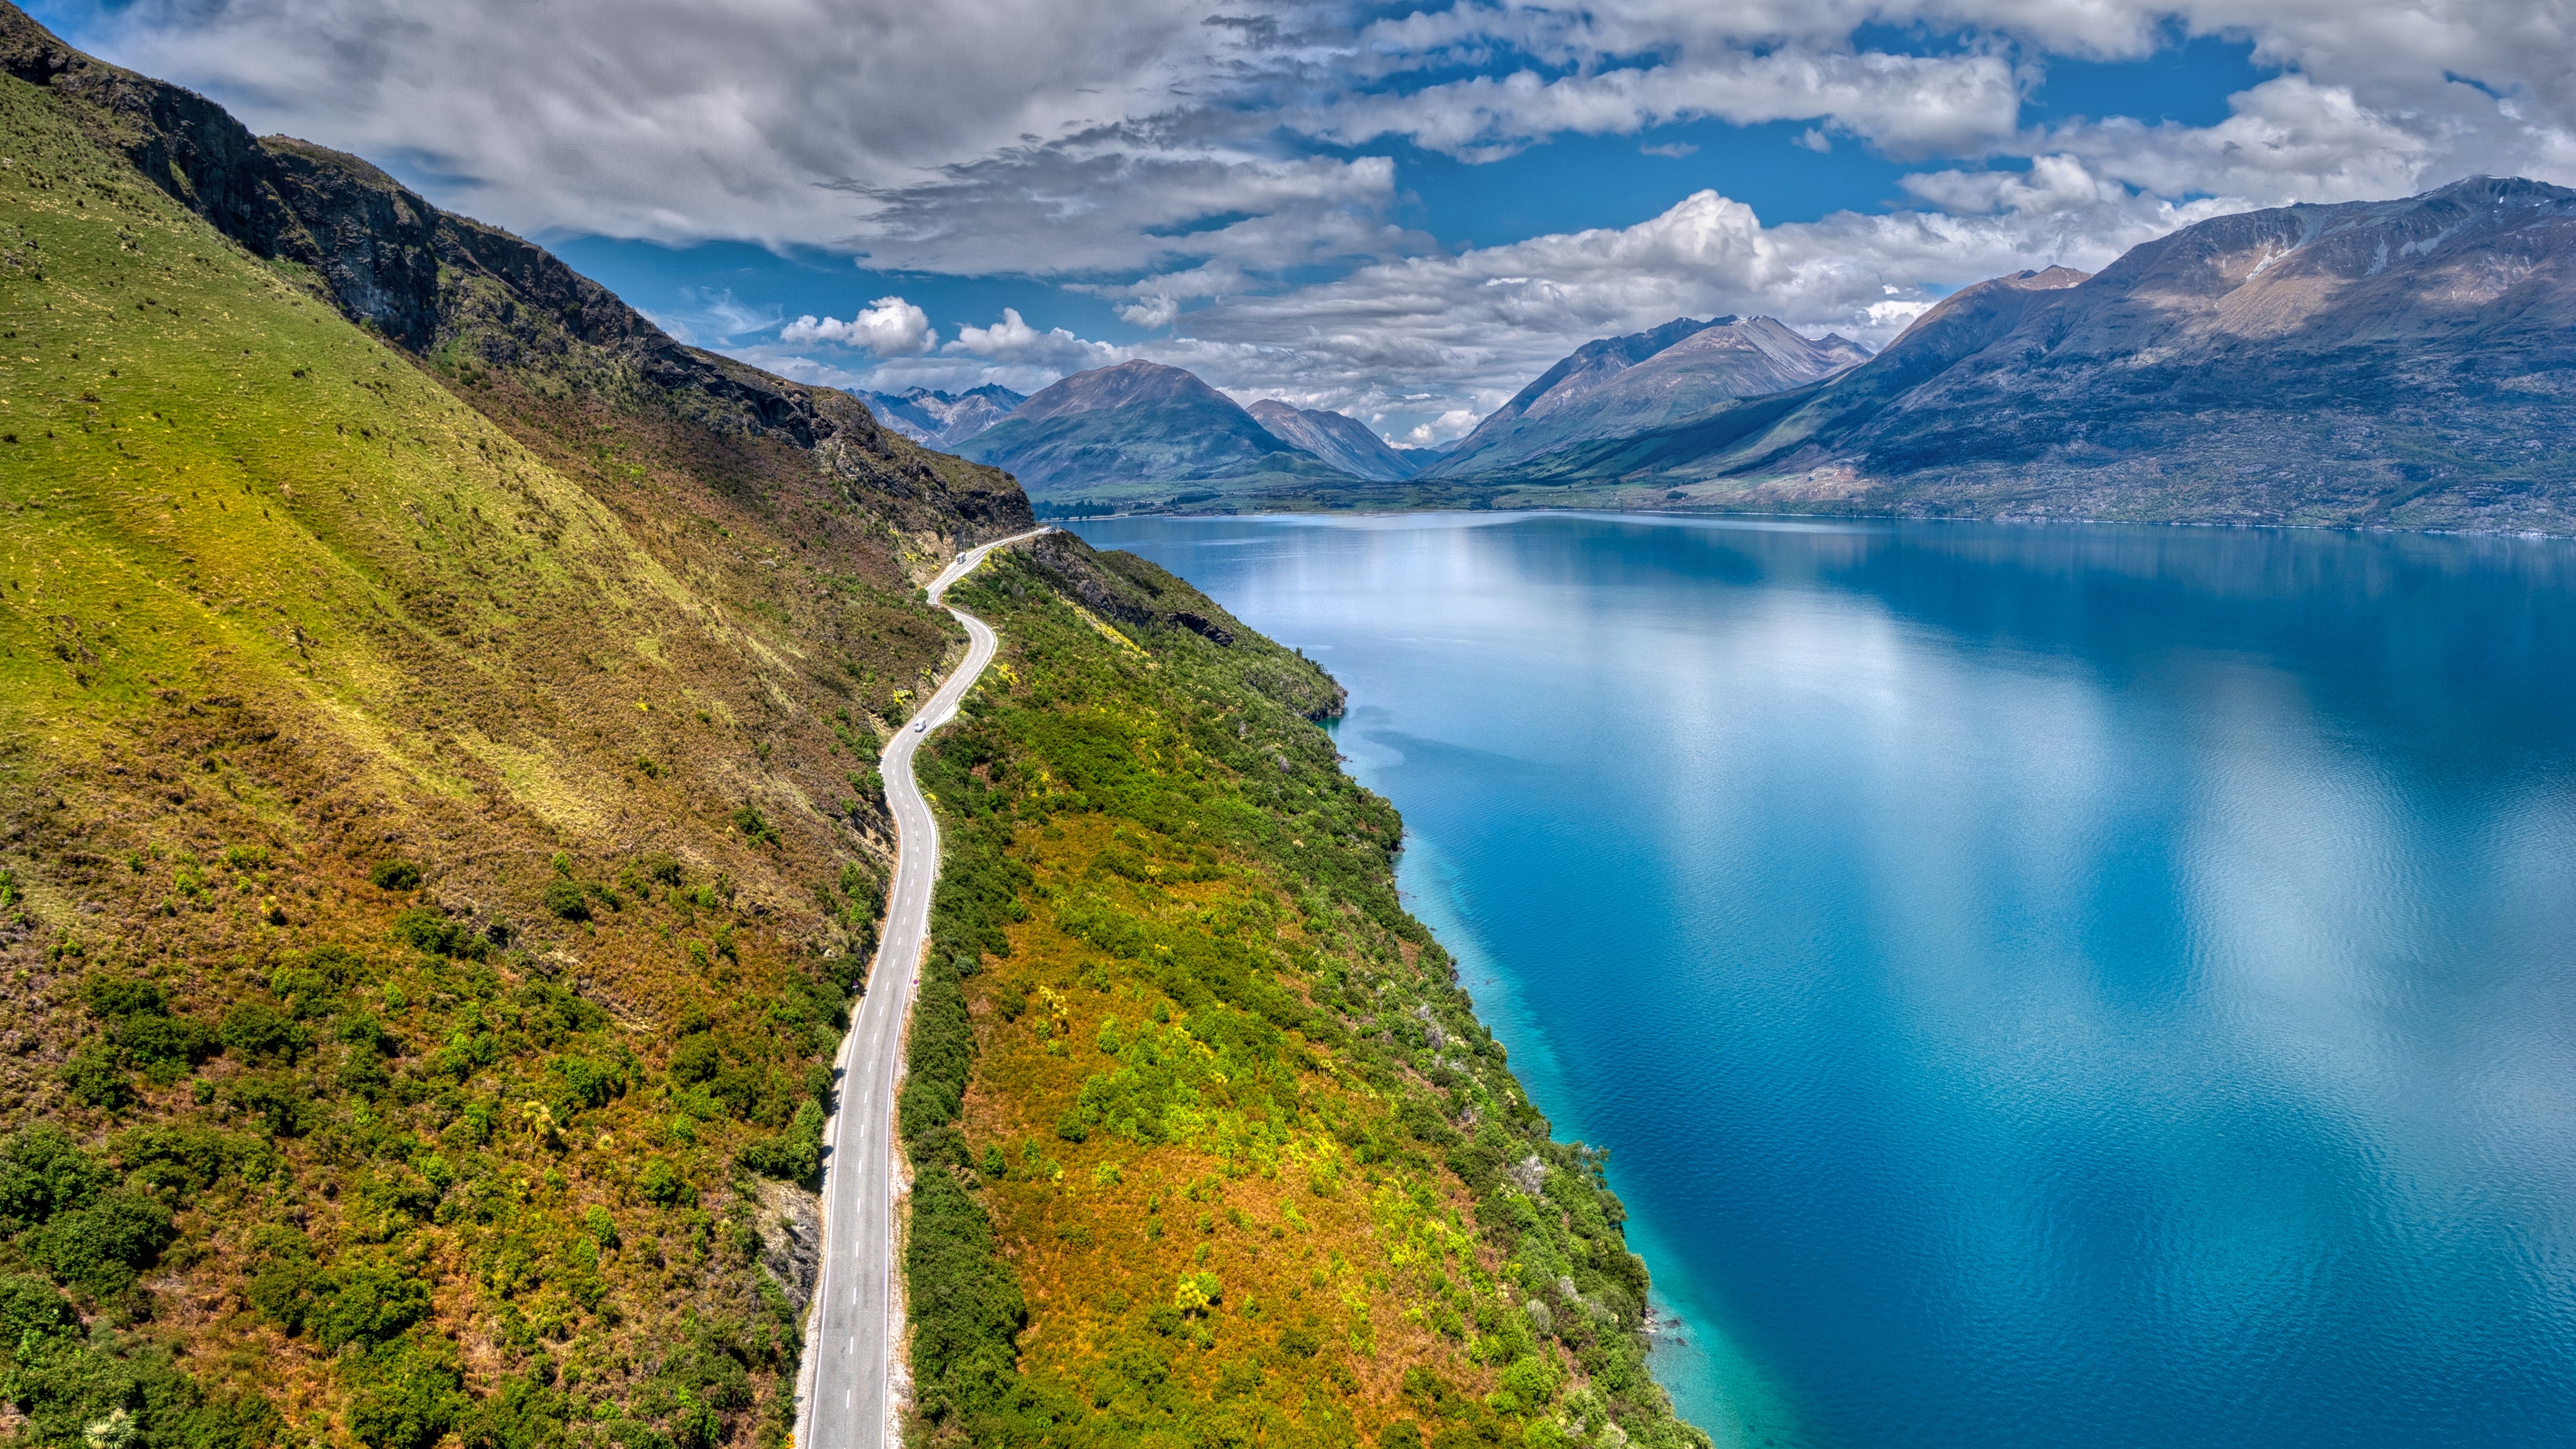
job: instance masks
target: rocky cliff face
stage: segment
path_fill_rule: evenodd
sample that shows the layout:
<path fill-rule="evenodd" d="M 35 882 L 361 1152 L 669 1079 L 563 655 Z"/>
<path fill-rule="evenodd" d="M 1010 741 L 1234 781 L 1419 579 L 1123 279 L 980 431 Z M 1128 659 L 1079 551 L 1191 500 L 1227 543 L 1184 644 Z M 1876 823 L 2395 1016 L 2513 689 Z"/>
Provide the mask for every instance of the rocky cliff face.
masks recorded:
<path fill-rule="evenodd" d="M 2576 531 L 2576 191 L 2523 180 L 2477 178 L 2399 201 L 2280 208 L 2215 219 L 2136 248 L 2093 277 L 2056 269 L 1980 284 L 1938 307 L 1871 363 L 1814 388 L 1740 404 L 1695 422 L 1537 458 L 1505 474 L 1524 484 L 1596 486 L 1617 478 L 1714 505 L 1985 516 L 2118 518 Z"/>
<path fill-rule="evenodd" d="M 939 471 L 879 427 L 863 405 L 835 389 L 811 388 L 677 342 L 610 292 L 522 238 L 440 210 L 361 159 L 288 137 L 257 138 L 216 103 L 175 86 L 111 66 L 71 49 L 13 7 L 0 5 L 0 71 L 84 102 L 101 141 L 122 152 L 144 177 L 257 257 L 306 266 L 343 313 L 413 353 L 455 365 L 534 370 L 621 402 L 659 406 L 719 436 L 769 438 L 808 451 L 844 484 L 919 503 L 971 539 L 1027 527 L 1027 501 L 1007 479 Z"/>
<path fill-rule="evenodd" d="M 1477 474 L 1587 440 L 1624 436 L 1696 416 L 1737 399 L 1766 395 L 1812 383 L 1867 360 L 1868 352 L 1838 335 L 1812 342 L 1773 319 L 1726 317 L 1704 322 L 1683 317 L 1651 331 L 1589 342 L 1535 380 L 1483 422 L 1427 473 L 1438 478 Z"/>

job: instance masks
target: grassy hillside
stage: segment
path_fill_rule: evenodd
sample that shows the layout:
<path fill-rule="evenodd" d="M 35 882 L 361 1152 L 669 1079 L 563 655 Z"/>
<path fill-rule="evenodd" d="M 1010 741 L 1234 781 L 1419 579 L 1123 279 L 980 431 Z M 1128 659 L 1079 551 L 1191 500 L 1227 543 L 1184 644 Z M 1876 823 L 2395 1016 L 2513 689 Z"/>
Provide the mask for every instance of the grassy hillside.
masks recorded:
<path fill-rule="evenodd" d="M 1701 1444 L 1644 1370 L 1645 1266 L 1626 1249 L 1598 1155 L 1550 1139 L 1431 937 L 1397 902 L 1391 865 L 1401 826 L 1390 806 L 1350 782 L 1314 716 L 1338 709 L 1340 691 L 1310 663 L 1251 632 L 1153 565 L 1056 536 L 1028 555 L 996 560 L 954 596 L 1001 630 L 1004 655 L 922 766 L 951 832 L 902 1112 L 917 1179 L 909 1265 L 922 1438 L 982 1444 Z"/>
<path fill-rule="evenodd" d="M 956 546 L 1027 517 L 1009 480 L 881 435 L 858 409 L 682 348 L 516 239 L 436 214 L 361 164 L 307 147 L 226 142 L 204 102 L 71 55 L 4 6 L 0 15 L 0 842 L 0 1438 L 39 1446 L 588 1445 L 691 1449 L 781 1441 L 813 1226 L 809 1176 L 826 1061 L 872 936 L 887 835 L 869 759 L 958 638 L 914 584 Z M 327 237 L 396 252 L 377 214 L 432 228 L 411 327 L 380 318 Z M 249 228 L 225 173 L 313 202 L 318 231 Z M 147 179 L 134 158 L 186 154 Z"/>

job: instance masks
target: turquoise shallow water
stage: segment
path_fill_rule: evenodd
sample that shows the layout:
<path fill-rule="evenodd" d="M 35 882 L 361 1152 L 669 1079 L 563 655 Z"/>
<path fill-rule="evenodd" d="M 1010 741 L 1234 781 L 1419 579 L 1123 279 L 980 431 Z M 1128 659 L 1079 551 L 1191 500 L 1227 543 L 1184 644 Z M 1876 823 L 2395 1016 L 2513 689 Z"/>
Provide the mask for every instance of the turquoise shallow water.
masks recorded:
<path fill-rule="evenodd" d="M 1676 1331 L 1657 1364 L 1687 1414 L 1727 1442 L 1821 1446 L 2566 1445 L 2576 1438 L 2576 548 L 2561 543 L 2252 531 L 1823 525 L 1453 514 L 1394 518 L 1102 521 L 1078 531 L 1173 567 L 1264 632 L 1308 649 L 1351 689 L 1341 748 L 1411 827 L 1402 876 L 1561 1134 L 1603 1144 Z"/>

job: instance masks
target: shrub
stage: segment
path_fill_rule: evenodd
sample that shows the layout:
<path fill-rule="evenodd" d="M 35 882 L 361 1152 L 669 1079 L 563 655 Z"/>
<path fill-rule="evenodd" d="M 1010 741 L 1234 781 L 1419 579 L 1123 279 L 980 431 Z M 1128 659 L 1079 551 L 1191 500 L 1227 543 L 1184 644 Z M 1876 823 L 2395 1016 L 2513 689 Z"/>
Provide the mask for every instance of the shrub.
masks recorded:
<path fill-rule="evenodd" d="M 267 1258 L 250 1277 L 244 1292 L 253 1309 L 291 1337 L 300 1333 L 329 1287 L 326 1277 L 311 1260 L 310 1247 L 301 1234 L 285 1228 L 267 1227 L 254 1232 L 254 1248 Z"/>
<path fill-rule="evenodd" d="M 238 1003 L 225 1014 L 220 1033 L 223 1044 L 249 1062 L 285 1061 L 290 1063 L 311 1045 L 309 1034 L 287 1013 L 262 1001 L 251 1000 Z"/>
<path fill-rule="evenodd" d="M 334 1351 L 348 1344 L 386 1344 L 426 1317 L 431 1303 L 426 1285 L 416 1273 L 390 1261 L 373 1259 L 343 1264 L 316 1281 L 313 1306 L 306 1320 L 320 1346 Z"/>
<path fill-rule="evenodd" d="M 566 1056 L 555 1059 L 550 1065 L 550 1072 L 557 1084 L 550 1103 L 566 1118 L 583 1109 L 595 1109 L 624 1094 L 629 1084 L 623 1062 L 603 1064 L 583 1056 Z"/>
<path fill-rule="evenodd" d="M 72 1304 L 50 1285 L 29 1275 L 0 1275 L 0 1341 L 24 1359 L 33 1340 L 40 1341 L 78 1334 L 81 1320 Z"/>
<path fill-rule="evenodd" d="M 683 1041 L 671 1058 L 670 1073 L 674 1080 L 684 1085 L 692 1085 L 712 1080 L 723 1068 L 722 1054 L 714 1039 L 707 1035 L 696 1035 Z"/>
<path fill-rule="evenodd" d="M 141 1270 L 152 1266 L 175 1235 L 169 1211 L 154 1200 L 122 1189 L 109 1189 L 84 1206 L 60 1212 L 21 1242 L 28 1258 L 46 1268 L 60 1281 L 102 1298 L 124 1290 Z"/>
<path fill-rule="evenodd" d="M 39 1122 L 20 1129 L 0 1151 L 0 1233 L 12 1233 L 43 1224 L 56 1213 L 86 1204 L 111 1183 L 113 1178 L 60 1126 Z"/>
<path fill-rule="evenodd" d="M 549 883 L 543 891 L 543 902 L 547 910 L 557 918 L 569 921 L 588 921 L 591 916 L 588 893 L 578 884 L 569 880 L 559 879 Z"/>
<path fill-rule="evenodd" d="M 819 1180 L 824 1120 L 820 1104 L 810 1099 L 800 1104 L 788 1129 L 778 1135 L 748 1144 L 738 1158 L 746 1171 L 811 1186 Z"/>
<path fill-rule="evenodd" d="M 736 829 L 755 844 L 777 845 L 781 841 L 778 833 L 754 805 L 745 802 L 732 813 L 731 820 Z"/>
<path fill-rule="evenodd" d="M 369 881 L 378 888 L 393 891 L 408 891 L 418 888 L 423 877 L 418 867 L 410 862 L 398 860 L 388 860 L 377 863 L 369 872 Z"/>
<path fill-rule="evenodd" d="M 147 980 L 95 972 L 83 981 L 83 998 L 92 1013 L 104 1021 L 113 1021 L 136 1015 L 160 1015 L 167 1011 L 166 993 L 160 985 Z"/>
<path fill-rule="evenodd" d="M 308 1130 L 310 1107 L 306 1094 L 292 1077 L 281 1073 L 258 1073 L 239 1076 L 225 1086 L 226 1102 L 236 1111 L 256 1119 L 271 1137 L 298 1137 Z"/>
<path fill-rule="evenodd" d="M 347 1362 L 344 1380 L 349 1383 L 348 1424 L 354 1436 L 370 1449 L 431 1449 L 453 1428 L 467 1408 L 454 1346 L 426 1333 L 379 1346 Z"/>
<path fill-rule="evenodd" d="M 638 1179 L 639 1188 L 649 1200 L 666 1207 L 679 1206 L 694 1199 L 694 1191 L 675 1165 L 665 1157 L 656 1156 L 648 1159 Z"/>
<path fill-rule="evenodd" d="M 123 1064 L 120 1054 L 104 1038 L 92 1037 L 81 1042 L 58 1072 L 58 1076 L 74 1099 L 100 1110 L 117 1112 L 135 1099 L 132 1081 Z"/>
<path fill-rule="evenodd" d="M 485 955 L 485 942 L 474 935 L 464 923 L 452 920 L 439 911 L 414 906 L 398 914 L 390 931 L 392 938 L 428 954 L 479 961 Z"/>

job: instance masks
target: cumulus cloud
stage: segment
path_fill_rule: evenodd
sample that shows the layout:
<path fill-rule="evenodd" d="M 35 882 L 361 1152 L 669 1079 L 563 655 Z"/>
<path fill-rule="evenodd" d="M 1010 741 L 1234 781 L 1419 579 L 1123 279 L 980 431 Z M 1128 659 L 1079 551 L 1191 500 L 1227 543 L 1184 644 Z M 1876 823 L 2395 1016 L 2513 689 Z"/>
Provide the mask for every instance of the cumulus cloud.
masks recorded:
<path fill-rule="evenodd" d="M 924 310 L 899 296 L 880 297 L 847 321 L 807 314 L 781 328 L 780 341 L 791 344 L 819 341 L 863 349 L 880 357 L 914 355 L 930 350 L 937 337 Z"/>
<path fill-rule="evenodd" d="M 1028 324 L 1016 309 L 1005 307 L 1001 319 L 990 327 L 963 326 L 944 351 L 953 354 L 963 354 L 997 363 L 1070 372 L 1114 364 L 1125 359 L 1120 348 L 1083 339 L 1061 326 L 1042 332 Z"/>

